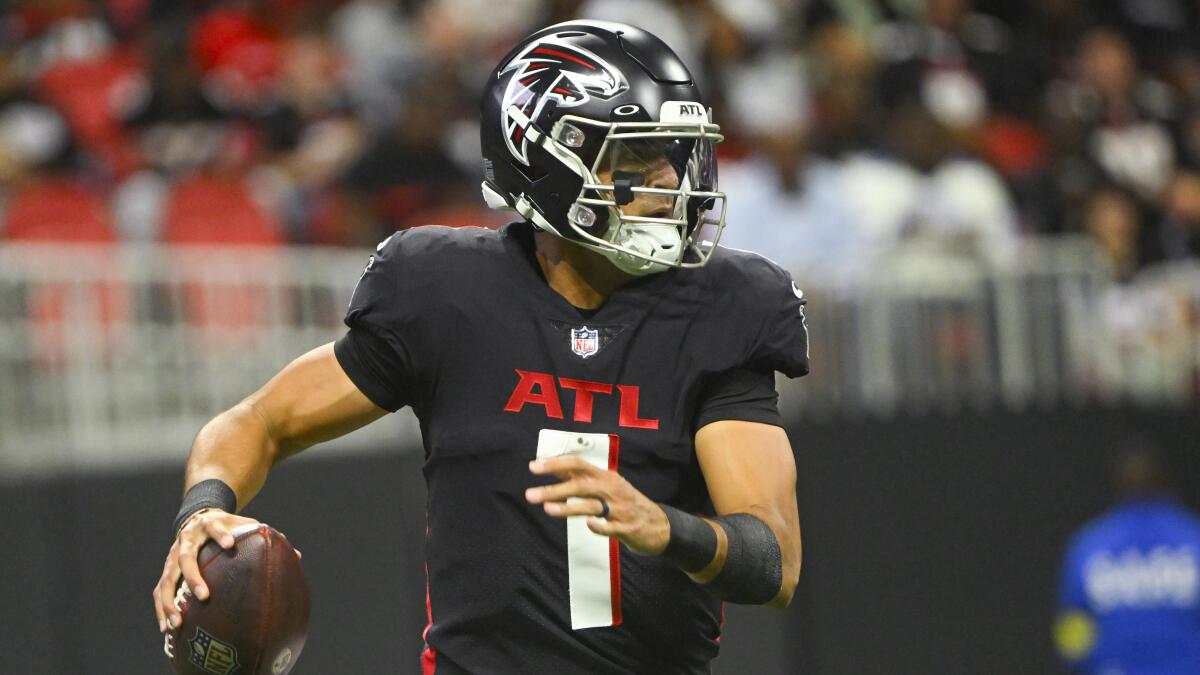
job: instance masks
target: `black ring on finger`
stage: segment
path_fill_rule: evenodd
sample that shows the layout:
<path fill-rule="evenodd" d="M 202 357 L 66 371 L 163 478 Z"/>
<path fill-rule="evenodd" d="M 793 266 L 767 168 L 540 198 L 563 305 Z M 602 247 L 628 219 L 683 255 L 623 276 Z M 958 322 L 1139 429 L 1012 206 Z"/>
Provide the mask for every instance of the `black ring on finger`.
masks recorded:
<path fill-rule="evenodd" d="M 610 509 L 607 501 L 600 497 L 599 502 L 600 500 L 602 510 L 598 517 L 604 519 L 609 515 Z"/>

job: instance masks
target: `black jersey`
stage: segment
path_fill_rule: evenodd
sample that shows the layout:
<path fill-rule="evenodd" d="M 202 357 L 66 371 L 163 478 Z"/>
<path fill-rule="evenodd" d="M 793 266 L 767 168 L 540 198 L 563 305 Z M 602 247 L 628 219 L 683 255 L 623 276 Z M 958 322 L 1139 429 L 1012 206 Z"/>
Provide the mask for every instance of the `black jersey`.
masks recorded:
<path fill-rule="evenodd" d="M 346 321 L 351 329 L 334 347 L 341 366 L 366 395 L 386 410 L 412 405 L 423 435 L 427 487 L 427 578 L 430 619 L 425 666 L 439 673 L 703 673 L 718 650 L 721 603 L 663 559 L 638 555 L 587 529 L 582 519 L 554 519 L 523 498 L 526 488 L 558 480 L 531 475 L 527 466 L 534 457 L 574 452 L 619 473 L 650 499 L 696 513 L 713 512 L 694 451 L 694 432 L 709 422 L 732 419 L 780 424 L 773 371 L 796 377 L 808 372 L 807 343 L 802 294 L 786 272 L 759 255 L 722 249 L 705 268 L 673 270 L 637 279 L 616 291 L 598 311 L 579 311 L 549 287 L 535 263 L 530 225 L 512 224 L 500 229 L 424 227 L 399 232 L 377 247 L 353 295 Z"/>

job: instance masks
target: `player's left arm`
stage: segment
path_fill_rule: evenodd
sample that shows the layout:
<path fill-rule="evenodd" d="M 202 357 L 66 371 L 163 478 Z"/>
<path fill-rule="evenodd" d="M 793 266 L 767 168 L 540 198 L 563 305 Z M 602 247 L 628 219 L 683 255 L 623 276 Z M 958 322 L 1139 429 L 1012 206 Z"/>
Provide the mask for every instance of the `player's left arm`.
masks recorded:
<path fill-rule="evenodd" d="M 696 453 L 717 517 L 710 519 L 683 514 L 685 518 L 694 518 L 709 526 L 717 538 L 715 553 L 706 568 L 689 574 L 698 582 L 715 586 L 713 590 L 736 601 L 740 592 L 763 599 L 775 588 L 775 594 L 765 604 L 784 608 L 790 603 L 799 579 L 802 558 L 801 535 L 796 494 L 796 467 L 793 451 L 784 429 L 776 425 L 736 420 L 711 422 L 698 430 L 695 437 Z M 676 526 L 677 513 L 671 513 L 672 526 Z"/>

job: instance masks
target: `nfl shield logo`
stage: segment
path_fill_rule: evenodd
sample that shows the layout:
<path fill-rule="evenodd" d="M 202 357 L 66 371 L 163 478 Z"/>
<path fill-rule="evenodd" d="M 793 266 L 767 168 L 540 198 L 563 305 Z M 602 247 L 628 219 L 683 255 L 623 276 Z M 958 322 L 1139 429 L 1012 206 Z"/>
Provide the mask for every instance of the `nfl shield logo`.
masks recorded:
<path fill-rule="evenodd" d="M 195 636 L 189 642 L 191 649 L 190 661 L 196 667 L 214 675 L 229 675 L 239 668 L 237 650 L 233 645 L 223 641 L 209 634 L 201 628 L 197 626 Z"/>
<path fill-rule="evenodd" d="M 573 352 L 583 358 L 587 358 L 595 354 L 599 348 L 599 331 L 590 329 L 586 325 L 577 329 L 571 329 L 571 347 Z"/>

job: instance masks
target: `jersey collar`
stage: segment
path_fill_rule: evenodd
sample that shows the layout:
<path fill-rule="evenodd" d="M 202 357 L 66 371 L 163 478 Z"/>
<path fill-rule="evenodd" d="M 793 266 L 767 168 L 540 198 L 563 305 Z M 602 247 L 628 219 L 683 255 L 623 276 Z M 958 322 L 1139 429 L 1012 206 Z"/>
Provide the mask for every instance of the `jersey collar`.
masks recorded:
<path fill-rule="evenodd" d="M 629 321 L 654 306 L 667 288 L 671 286 L 682 271 L 674 269 L 638 278 L 614 291 L 602 306 L 589 317 L 585 317 L 586 312 L 570 304 L 567 300 L 548 285 L 536 261 L 534 254 L 533 229 L 528 222 L 515 222 L 502 226 L 500 233 L 510 264 L 510 268 L 519 283 L 535 301 L 537 307 L 548 309 L 557 319 L 569 321 L 586 320 L 593 323 L 602 324 Z"/>

